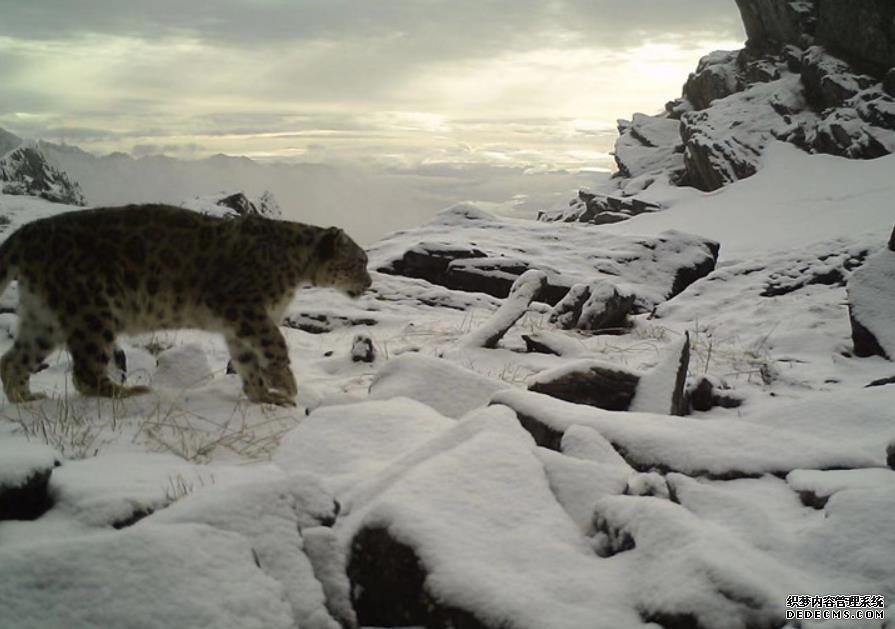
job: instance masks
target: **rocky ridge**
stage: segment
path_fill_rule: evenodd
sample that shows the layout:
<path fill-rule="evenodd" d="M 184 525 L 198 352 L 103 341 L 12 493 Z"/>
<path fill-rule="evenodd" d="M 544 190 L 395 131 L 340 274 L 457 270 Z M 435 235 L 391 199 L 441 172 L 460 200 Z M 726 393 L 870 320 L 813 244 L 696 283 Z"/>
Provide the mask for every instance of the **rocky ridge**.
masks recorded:
<path fill-rule="evenodd" d="M 36 196 L 53 202 L 79 206 L 86 206 L 86 200 L 78 183 L 71 180 L 67 174 L 51 165 L 41 151 L 38 143 L 24 141 L 13 134 L 0 129 L 0 192 L 7 194 Z"/>
<path fill-rule="evenodd" d="M 760 167 L 766 147 L 774 141 L 786 141 L 810 153 L 825 153 L 852 159 L 875 159 L 895 151 L 895 5 L 880 1 L 862 2 L 859 9 L 841 0 L 737 0 L 749 41 L 741 51 L 717 51 L 703 57 L 683 87 L 682 96 L 666 104 L 665 111 L 657 115 L 634 114 L 632 120 L 619 120 L 615 159 L 619 170 L 603 189 L 581 193 L 562 211 L 540 213 L 540 221 L 576 221 L 599 224 L 615 222 L 662 207 L 647 190 L 657 183 L 712 191 L 754 174 Z"/>

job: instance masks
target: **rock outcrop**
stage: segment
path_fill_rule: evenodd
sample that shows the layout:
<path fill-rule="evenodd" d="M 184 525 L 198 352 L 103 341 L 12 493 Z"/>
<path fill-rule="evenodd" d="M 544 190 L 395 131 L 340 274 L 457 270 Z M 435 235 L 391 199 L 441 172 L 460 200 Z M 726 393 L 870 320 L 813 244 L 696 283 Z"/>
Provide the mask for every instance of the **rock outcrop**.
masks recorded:
<path fill-rule="evenodd" d="M 71 180 L 67 174 L 50 165 L 37 146 L 30 143 L 23 143 L 0 157 L 0 192 L 7 194 L 36 196 L 52 202 L 85 207 L 86 201 L 79 185 Z M 14 136 L 7 134 L 0 138 L 0 145 L 10 145 Z"/>
<path fill-rule="evenodd" d="M 631 121 L 620 121 L 615 156 L 618 172 L 606 187 L 581 195 L 562 211 L 541 213 L 540 220 L 603 223 L 621 221 L 637 213 L 610 208 L 604 199 L 613 199 L 616 207 L 636 208 L 655 201 L 653 196 L 641 194 L 657 182 L 712 191 L 756 173 L 766 148 L 773 141 L 787 141 L 810 153 L 825 153 L 853 159 L 874 159 L 895 151 L 895 4 L 882 0 L 855 3 L 844 0 L 736 0 L 749 38 L 744 49 L 737 51 L 717 51 L 703 57 L 683 87 L 682 96 L 666 104 L 666 111 L 654 117 L 636 113 Z"/>
<path fill-rule="evenodd" d="M 574 285 L 605 279 L 625 288 L 625 293 L 634 295 L 632 311 L 649 312 L 654 306 L 680 293 L 691 283 L 713 271 L 719 250 L 718 243 L 692 235 L 674 231 L 664 232 L 655 237 L 636 237 L 608 234 L 575 225 L 544 225 L 493 216 L 473 206 L 461 205 L 442 212 L 427 225 L 397 233 L 382 240 L 370 250 L 371 267 L 381 273 L 420 279 L 456 291 L 482 292 L 499 298 L 507 297 L 514 282 L 528 270 L 537 269 L 546 273 L 546 283 L 537 300 L 553 305 L 559 303 Z"/>

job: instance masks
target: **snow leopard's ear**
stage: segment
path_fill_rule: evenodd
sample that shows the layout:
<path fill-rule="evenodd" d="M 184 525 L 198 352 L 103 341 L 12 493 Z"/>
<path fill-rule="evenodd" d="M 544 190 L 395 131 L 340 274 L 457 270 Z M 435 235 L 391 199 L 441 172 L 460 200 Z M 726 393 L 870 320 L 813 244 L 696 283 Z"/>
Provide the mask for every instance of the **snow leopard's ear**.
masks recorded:
<path fill-rule="evenodd" d="M 340 235 L 342 230 L 334 226 L 326 229 L 317 244 L 316 252 L 319 261 L 324 262 L 332 259 L 335 255 Z"/>

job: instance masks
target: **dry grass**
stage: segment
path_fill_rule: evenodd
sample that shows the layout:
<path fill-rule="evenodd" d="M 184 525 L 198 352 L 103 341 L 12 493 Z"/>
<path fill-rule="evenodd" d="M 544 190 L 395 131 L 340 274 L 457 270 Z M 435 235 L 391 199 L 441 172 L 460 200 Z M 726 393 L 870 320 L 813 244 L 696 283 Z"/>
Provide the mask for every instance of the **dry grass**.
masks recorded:
<path fill-rule="evenodd" d="M 7 412 L 6 418 L 17 424 L 27 438 L 41 441 L 54 449 L 67 459 L 83 459 L 95 456 L 105 447 L 116 440 L 114 435 L 122 430 L 123 409 L 121 400 L 111 399 L 98 401 L 95 407 L 91 404 L 62 395 L 62 396 L 32 403 L 13 406 L 14 414 Z"/>
<path fill-rule="evenodd" d="M 223 450 L 248 460 L 269 459 L 278 446 L 283 435 L 298 424 L 294 411 L 267 405 L 256 407 L 247 401 L 239 400 L 229 412 L 213 417 L 197 413 L 186 408 L 179 399 L 168 401 L 158 398 L 153 409 L 141 410 L 140 401 L 117 399 L 70 397 L 64 393 L 60 396 L 36 402 L 8 407 L 5 417 L 16 424 L 26 437 L 47 444 L 68 459 L 82 459 L 96 456 L 104 449 L 130 436 L 130 442 L 146 444 L 151 451 L 171 453 L 193 463 L 207 463 Z M 257 412 L 263 416 L 259 422 Z"/>
<path fill-rule="evenodd" d="M 194 463 L 208 463 L 220 450 L 228 450 L 241 458 L 250 460 L 269 459 L 279 445 L 283 435 L 298 424 L 293 412 L 277 407 L 265 405 L 259 407 L 264 419 L 260 422 L 250 422 L 248 411 L 251 403 L 244 401 L 237 402 L 228 416 L 214 418 L 199 414 L 184 408 L 176 402 L 164 402 L 159 400 L 154 412 L 145 414 L 134 437 L 143 441 L 155 451 L 168 452 Z"/>

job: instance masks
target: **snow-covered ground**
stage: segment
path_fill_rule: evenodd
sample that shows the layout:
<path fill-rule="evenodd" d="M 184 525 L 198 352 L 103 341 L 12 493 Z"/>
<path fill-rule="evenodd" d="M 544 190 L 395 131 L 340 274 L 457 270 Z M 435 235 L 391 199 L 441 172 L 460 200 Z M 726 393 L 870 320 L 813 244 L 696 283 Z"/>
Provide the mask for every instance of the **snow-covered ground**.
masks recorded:
<path fill-rule="evenodd" d="M 711 194 L 654 185 L 648 192 L 667 209 L 611 226 L 535 224 L 515 220 L 504 239 L 488 233 L 486 246 L 522 261 L 550 229 L 569 235 L 547 274 L 583 277 L 575 244 L 610 233 L 651 237 L 671 228 L 720 242 L 717 270 L 651 311 L 635 315 L 624 334 L 602 335 L 551 326 L 548 306 L 534 302 L 493 349 L 480 340 L 512 309 L 491 295 L 454 290 L 422 280 L 375 272 L 372 291 L 354 302 L 329 290 L 302 290 L 289 310 L 284 330 L 299 387 L 297 410 L 254 405 L 243 398 L 238 377 L 224 373 L 228 357 L 221 338 L 190 330 L 123 339 L 129 381 L 151 384 L 152 394 L 121 401 L 85 399 L 73 392 L 68 354 L 58 351 L 32 379 L 32 390 L 50 393 L 49 400 L 0 407 L 0 492 L 49 470 L 49 510 L 36 520 L 0 520 L 0 627 L 271 627 L 432 626 L 594 629 L 661 626 L 719 628 L 784 626 L 787 595 L 884 595 L 890 607 L 895 598 L 895 472 L 886 467 L 886 447 L 895 440 L 895 385 L 864 388 L 870 382 L 895 375 L 893 362 L 852 355 L 845 282 L 862 261 L 885 246 L 895 220 L 894 158 L 863 162 L 803 154 L 781 144 L 772 148 L 760 174 Z M 688 417 L 601 410 L 525 391 L 538 375 L 580 361 L 608 363 L 638 373 L 657 373 L 687 332 L 690 340 L 689 382 L 705 377 L 740 406 L 697 412 Z M 4 237 L 24 222 L 72 208 L 5 194 L 0 201 Z M 402 232 L 371 248 L 371 269 L 433 235 L 444 216 L 428 227 Z M 9 348 L 16 325 L 14 288 L 0 303 L 0 352 Z M 527 353 L 523 333 L 553 337 L 562 355 Z M 351 351 L 356 334 L 369 335 L 376 353 L 373 362 L 355 361 Z M 792 624 L 788 627 L 885 627 L 883 620 Z"/>

